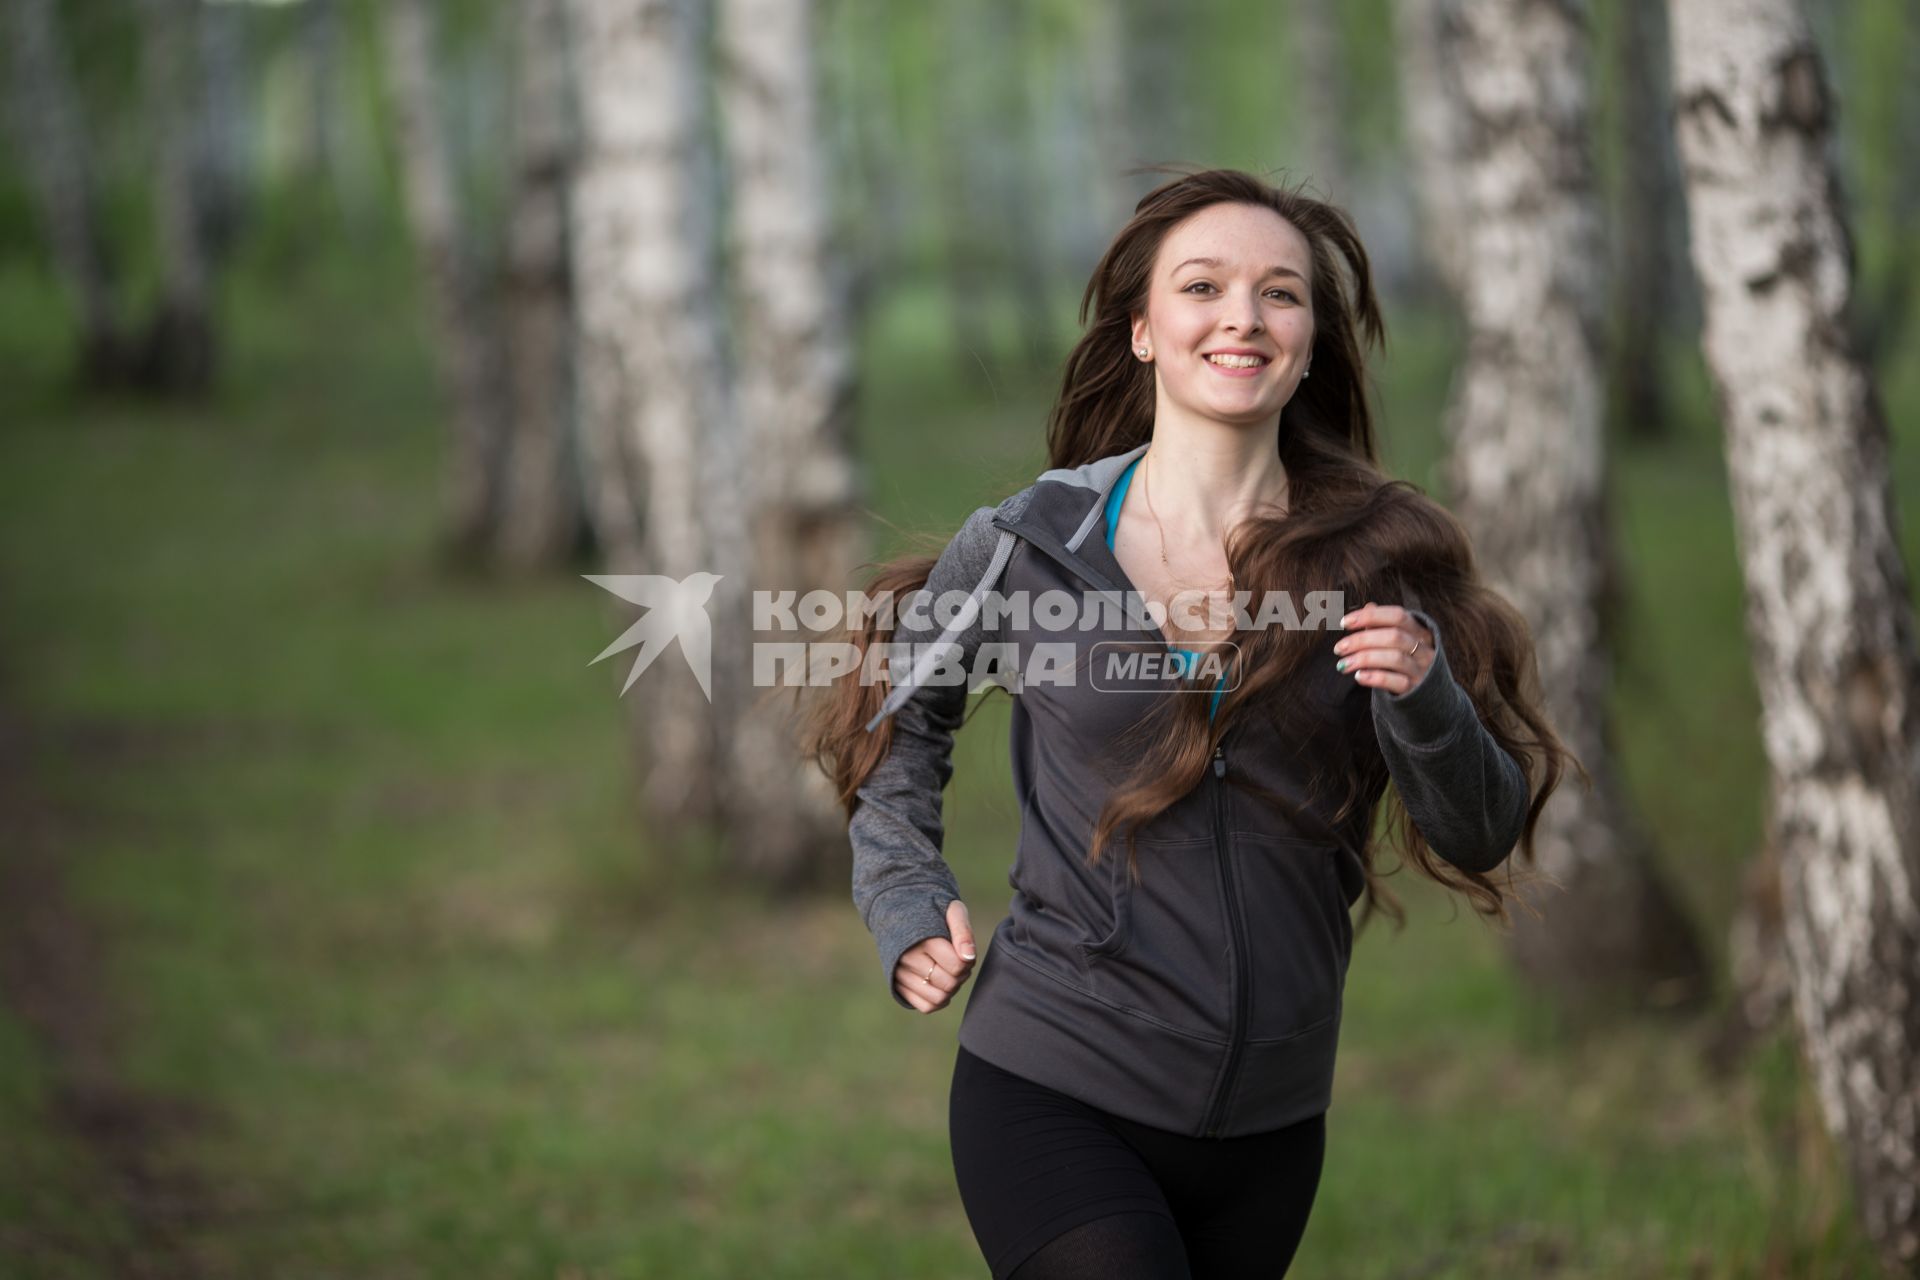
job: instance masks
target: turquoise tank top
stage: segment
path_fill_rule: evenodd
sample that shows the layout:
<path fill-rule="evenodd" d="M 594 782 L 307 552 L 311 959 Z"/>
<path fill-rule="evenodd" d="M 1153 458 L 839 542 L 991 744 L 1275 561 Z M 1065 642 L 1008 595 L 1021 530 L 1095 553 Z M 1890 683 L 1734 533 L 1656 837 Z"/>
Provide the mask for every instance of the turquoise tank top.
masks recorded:
<path fill-rule="evenodd" d="M 1118 520 L 1134 469 L 1140 461 L 1137 457 L 1133 462 L 1128 464 L 1116 483 L 1106 505 L 1105 514 L 1106 542 L 1110 550 L 1113 549 Z M 1202 656 L 1199 651 L 1178 647 L 1167 641 L 1169 647 L 1177 654 L 1182 655 L 1190 670 Z M 1225 677 L 1224 672 L 1216 684 L 1209 710 L 1210 719 L 1216 710 L 1224 692 Z"/>

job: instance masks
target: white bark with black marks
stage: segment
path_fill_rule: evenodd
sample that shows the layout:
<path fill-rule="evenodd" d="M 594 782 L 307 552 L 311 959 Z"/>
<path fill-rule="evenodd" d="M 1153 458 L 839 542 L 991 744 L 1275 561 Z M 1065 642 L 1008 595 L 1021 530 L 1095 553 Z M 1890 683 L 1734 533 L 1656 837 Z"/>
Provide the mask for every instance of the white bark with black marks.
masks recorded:
<path fill-rule="evenodd" d="M 855 515 L 863 491 L 850 446 L 856 358 L 832 256 L 830 193 L 820 126 L 810 0 L 722 0 L 718 30 L 725 137 L 733 181 L 730 243 L 736 313 L 737 389 L 746 446 L 742 478 L 720 501 L 749 515 L 753 585 L 781 591 L 844 590 L 864 551 Z M 827 778 L 798 752 L 789 690 L 752 688 L 751 619 L 745 590 L 728 593 L 726 581 L 715 591 L 726 625 L 727 680 L 751 696 L 731 701 L 729 820 L 739 861 L 760 875 L 787 880 L 845 848 L 845 822 Z M 817 637 L 769 632 L 763 639 L 790 643 Z"/>
<path fill-rule="evenodd" d="M 1772 835 L 1781 856 L 1781 910 L 1795 1010 L 1826 1123 L 1847 1156 L 1866 1229 L 1893 1273 L 1920 1277 L 1920 711 L 1920 669 L 1908 575 L 1898 545 L 1885 414 L 1845 324 L 1852 287 L 1848 232 L 1829 154 L 1834 107 L 1805 15 L 1792 0 L 1678 0 L 1671 4 L 1678 139 L 1693 222 L 1692 257 L 1703 290 L 1705 351 L 1720 403 L 1772 791 Z"/>
<path fill-rule="evenodd" d="M 1591 791 L 1574 780 L 1558 789 L 1541 815 L 1534 846 L 1547 885 L 1527 884 L 1519 890 L 1540 913 L 1518 913 L 1510 944 L 1520 971 L 1571 1009 L 1611 1004 L 1682 1005 L 1705 998 L 1705 963 L 1693 928 L 1654 864 L 1650 842 L 1620 788 L 1606 716 L 1612 657 L 1603 625 L 1613 594 L 1602 431 L 1604 402 L 1601 329 L 1604 292 L 1600 210 L 1590 152 L 1589 52 L 1583 5 L 1484 0 L 1457 8 L 1442 22 L 1457 78 L 1462 225 L 1444 238 L 1460 242 L 1467 352 L 1448 411 L 1450 500 L 1467 526 L 1486 577 L 1531 623 L 1547 712 L 1561 737 L 1593 775 Z"/>
<path fill-rule="evenodd" d="M 718 573 L 699 507 L 712 473 L 701 457 L 729 456 L 732 409 L 723 358 L 706 95 L 708 67 L 700 5 L 693 0 L 570 0 L 569 13 L 582 122 L 582 149 L 571 214 L 573 260 L 583 358 L 593 518 L 610 573 L 660 573 L 680 581 L 698 569 Z M 658 830 L 671 837 L 691 822 L 713 816 L 713 710 L 676 652 L 651 667 L 628 695 L 644 768 L 643 809 Z"/>

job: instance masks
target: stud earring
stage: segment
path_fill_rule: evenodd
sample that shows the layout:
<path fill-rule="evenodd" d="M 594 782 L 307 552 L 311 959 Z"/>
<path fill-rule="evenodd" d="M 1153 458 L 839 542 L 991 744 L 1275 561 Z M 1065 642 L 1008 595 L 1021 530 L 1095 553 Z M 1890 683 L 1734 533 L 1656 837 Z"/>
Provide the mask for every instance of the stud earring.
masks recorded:
<path fill-rule="evenodd" d="M 1143 359 L 1147 357 L 1149 348 L 1143 347 L 1136 348 L 1136 353 Z"/>

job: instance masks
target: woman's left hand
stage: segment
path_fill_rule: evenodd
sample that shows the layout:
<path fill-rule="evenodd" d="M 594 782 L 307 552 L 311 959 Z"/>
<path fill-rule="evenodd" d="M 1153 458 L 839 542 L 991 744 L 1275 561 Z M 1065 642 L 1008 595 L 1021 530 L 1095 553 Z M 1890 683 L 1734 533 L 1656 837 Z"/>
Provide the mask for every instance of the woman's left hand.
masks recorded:
<path fill-rule="evenodd" d="M 1342 617 L 1339 625 L 1350 633 L 1335 644 L 1335 652 L 1344 655 L 1339 661 L 1339 669 L 1352 674 L 1358 683 L 1387 690 L 1390 694 L 1403 694 L 1418 684 L 1433 662 L 1434 636 L 1402 606 L 1368 603 Z"/>

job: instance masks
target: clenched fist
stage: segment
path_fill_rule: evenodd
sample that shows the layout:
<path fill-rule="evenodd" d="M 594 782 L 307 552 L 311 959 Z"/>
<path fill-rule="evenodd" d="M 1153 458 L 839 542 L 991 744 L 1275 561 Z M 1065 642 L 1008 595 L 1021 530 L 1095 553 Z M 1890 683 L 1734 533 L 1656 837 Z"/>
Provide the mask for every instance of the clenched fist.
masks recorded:
<path fill-rule="evenodd" d="M 895 990 L 920 1013 L 932 1013 L 944 1008 L 970 975 L 976 953 L 968 912 L 963 902 L 956 898 L 948 905 L 946 919 L 952 938 L 930 937 L 919 942 L 903 953 L 893 976 Z"/>

